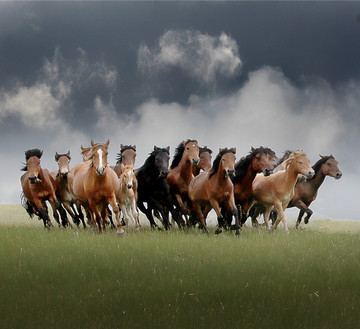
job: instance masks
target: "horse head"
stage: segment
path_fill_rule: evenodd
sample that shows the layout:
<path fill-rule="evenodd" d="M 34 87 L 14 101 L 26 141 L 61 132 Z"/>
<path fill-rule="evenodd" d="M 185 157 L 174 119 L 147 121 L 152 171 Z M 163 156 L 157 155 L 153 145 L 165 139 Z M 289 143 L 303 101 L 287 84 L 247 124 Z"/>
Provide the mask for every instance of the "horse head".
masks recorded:
<path fill-rule="evenodd" d="M 120 176 L 120 182 L 125 185 L 128 189 L 132 189 L 133 187 L 133 182 L 135 174 L 134 173 L 133 169 L 134 169 L 133 165 L 127 165 L 121 164 L 121 168 L 122 172 Z"/>
<path fill-rule="evenodd" d="M 338 163 L 332 155 L 328 156 L 320 156 L 323 162 L 322 167 L 322 171 L 324 175 L 327 175 L 332 177 L 336 179 L 340 179 L 342 177 L 342 173 L 338 167 Z"/>
<path fill-rule="evenodd" d="M 91 140 L 92 165 L 95 167 L 96 173 L 99 177 L 105 175 L 106 169 L 108 165 L 107 158 L 108 154 L 108 150 L 109 140 L 104 144 L 100 143 L 96 143 L 96 144 Z"/>
<path fill-rule="evenodd" d="M 265 148 L 261 146 L 262 147 L 260 147 L 256 149 L 252 147 L 251 149 L 252 159 L 251 165 L 254 171 L 258 173 L 262 173 L 266 176 L 270 175 L 273 171 L 275 158 L 277 159 L 275 152 L 268 148 Z"/>
<path fill-rule="evenodd" d="M 199 148 L 198 144 L 196 140 L 188 140 L 183 142 L 184 151 L 183 152 L 183 157 L 193 165 L 197 166 L 200 160 L 199 155 Z"/>
<path fill-rule="evenodd" d="M 169 172 L 169 161 L 170 157 L 169 155 L 170 149 L 169 145 L 167 148 L 159 148 L 155 146 L 154 147 L 154 153 L 153 151 L 154 157 L 154 164 L 159 173 L 159 177 L 161 178 L 165 178 L 168 176 Z"/>
<path fill-rule="evenodd" d="M 126 166 L 129 165 L 133 165 L 135 164 L 136 152 L 136 145 L 125 145 L 121 144 L 120 147 L 120 152 L 118 155 L 117 160 Z"/>
<path fill-rule="evenodd" d="M 26 151 L 25 152 L 26 166 L 21 170 L 29 172 L 28 173 L 28 177 L 31 184 L 34 184 L 38 182 L 41 182 L 40 175 L 41 170 L 40 163 L 40 159 L 43 153 L 44 152 L 38 149 L 30 149 Z"/>
<path fill-rule="evenodd" d="M 234 177 L 235 173 L 236 148 L 227 149 L 229 148 L 227 148 L 223 149 L 219 148 L 219 153 L 214 161 L 212 169 L 212 174 L 211 172 L 210 177 L 218 171 L 223 173 L 225 177 Z"/>
<path fill-rule="evenodd" d="M 62 178 L 66 178 L 69 172 L 69 164 L 71 159 L 70 152 L 69 150 L 66 154 L 59 154 L 56 152 L 55 156 L 55 160 L 58 164 L 59 168 L 59 173 L 58 173 Z"/>
<path fill-rule="evenodd" d="M 211 167 L 212 154 L 212 150 L 204 146 L 205 147 L 201 147 L 199 153 L 199 158 L 200 160 L 198 164 L 197 165 L 198 168 L 203 170 L 205 171 L 209 171 Z"/>
<path fill-rule="evenodd" d="M 304 151 L 294 151 L 285 162 L 284 161 L 286 170 L 288 170 L 288 168 L 293 167 L 295 171 L 299 174 L 304 175 L 307 179 L 311 179 L 315 174 L 315 173 L 314 169 L 310 166 L 310 161 L 307 157 Z"/>

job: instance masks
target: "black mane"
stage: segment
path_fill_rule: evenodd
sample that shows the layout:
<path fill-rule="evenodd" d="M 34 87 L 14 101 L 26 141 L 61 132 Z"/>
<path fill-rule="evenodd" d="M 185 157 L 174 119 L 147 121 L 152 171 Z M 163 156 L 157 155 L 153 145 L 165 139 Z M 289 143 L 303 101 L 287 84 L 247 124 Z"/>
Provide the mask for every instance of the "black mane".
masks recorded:
<path fill-rule="evenodd" d="M 136 153 L 136 147 L 132 145 L 126 145 L 122 147 L 119 153 L 117 153 L 116 160 L 116 164 L 120 164 L 122 161 L 122 153 L 127 150 L 130 149 L 134 150 Z"/>
<path fill-rule="evenodd" d="M 219 168 L 220 161 L 223 155 L 227 153 L 231 153 L 235 154 L 236 152 L 234 148 L 229 149 L 227 148 L 223 148 L 218 154 L 213 162 L 212 168 L 210 170 L 210 176 L 208 177 L 212 177 L 215 173 L 216 174 Z"/>
<path fill-rule="evenodd" d="M 184 150 L 184 145 L 185 145 L 190 142 L 197 142 L 196 140 L 192 140 L 188 139 L 188 140 L 184 142 L 184 141 L 179 144 L 175 150 L 175 152 L 172 163 L 171 164 L 171 169 L 173 169 L 180 163 Z"/>
<path fill-rule="evenodd" d="M 235 165 L 235 176 L 233 180 L 232 179 L 233 183 L 237 183 L 241 181 L 245 176 L 250 165 L 254 157 L 258 154 L 266 154 L 271 156 L 275 156 L 275 152 L 273 151 L 269 148 L 265 148 L 261 146 L 261 147 L 255 149 L 251 151 L 250 151 L 248 155 L 240 159 Z"/>
<path fill-rule="evenodd" d="M 335 159 L 334 158 L 333 155 L 329 155 L 331 156 L 325 156 L 320 158 L 312 167 L 312 168 L 315 172 L 316 174 L 320 169 L 320 168 L 325 162 L 331 158 Z"/>
<path fill-rule="evenodd" d="M 30 149 L 26 151 L 25 152 L 25 156 L 26 162 L 28 161 L 30 157 L 35 156 L 39 158 L 40 159 L 43 153 L 44 152 L 40 150 L 36 148 L 37 149 Z M 27 165 L 26 165 L 20 170 L 23 171 L 27 171 Z"/>
<path fill-rule="evenodd" d="M 277 161 L 277 165 L 276 166 L 280 165 L 283 162 L 289 158 L 289 156 L 295 151 L 290 150 L 286 150 L 285 152 L 284 150 L 284 155 Z"/>

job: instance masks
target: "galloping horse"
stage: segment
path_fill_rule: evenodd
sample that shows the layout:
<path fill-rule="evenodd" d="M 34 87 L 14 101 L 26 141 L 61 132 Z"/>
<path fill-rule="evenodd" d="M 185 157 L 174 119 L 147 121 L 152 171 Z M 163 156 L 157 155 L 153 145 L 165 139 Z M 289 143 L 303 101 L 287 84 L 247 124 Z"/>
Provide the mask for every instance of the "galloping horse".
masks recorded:
<path fill-rule="evenodd" d="M 95 214 L 100 234 L 103 228 L 105 229 L 105 219 L 107 212 L 107 206 L 110 204 L 115 214 L 117 222 L 117 234 L 124 234 L 119 216 L 119 208 L 116 202 L 116 194 L 119 189 L 119 180 L 114 170 L 109 167 L 107 160 L 109 140 L 104 144 L 100 143 L 95 143 L 91 139 L 91 148 L 88 154 L 89 159 L 81 164 L 74 177 L 73 184 L 73 191 L 77 199 L 88 205 L 91 211 L 90 214 Z"/>
<path fill-rule="evenodd" d="M 172 162 L 170 171 L 167 177 L 167 181 L 169 185 L 171 194 L 174 199 L 179 216 L 184 215 L 186 216 L 190 213 L 185 205 L 188 200 L 188 187 L 190 183 L 194 176 L 193 173 L 193 166 L 197 165 L 200 161 L 199 156 L 199 147 L 197 141 L 189 139 L 180 143 L 176 149 L 174 157 Z"/>
<path fill-rule="evenodd" d="M 241 224 L 244 224 L 246 220 L 246 215 L 243 210 L 244 208 L 248 208 L 251 202 L 251 198 L 253 193 L 252 183 L 258 173 L 262 173 L 266 176 L 271 175 L 273 168 L 273 162 L 277 159 L 274 151 L 268 148 L 261 147 L 255 149 L 252 147 L 249 154 L 238 161 L 235 165 L 235 176 L 231 178 L 234 185 L 234 193 L 235 203 L 239 210 L 239 217 L 241 220 Z"/>
<path fill-rule="evenodd" d="M 192 202 L 193 209 L 201 223 L 205 233 L 209 233 L 206 224 L 206 218 L 210 210 L 213 208 L 217 214 L 219 226 L 216 233 L 220 233 L 222 225 L 224 221 L 220 207 L 224 207 L 224 209 L 235 217 L 235 221 L 236 237 L 240 234 L 239 227 L 240 229 L 238 214 L 235 204 L 234 197 L 234 189 L 230 177 L 234 175 L 235 171 L 234 169 L 236 148 L 226 149 L 220 149 L 218 154 L 213 163 L 213 165 L 209 172 L 200 173 L 198 176 L 194 177 L 189 186 L 189 197 Z"/>
<path fill-rule="evenodd" d="M 304 212 L 306 215 L 304 221 L 306 225 L 308 223 L 309 219 L 313 212 L 309 208 L 310 204 L 315 200 L 317 196 L 317 192 L 319 188 L 324 181 L 325 177 L 329 176 L 339 180 L 342 176 L 342 174 L 338 167 L 338 163 L 332 155 L 328 156 L 321 156 L 320 154 L 321 159 L 316 162 L 312 167 L 316 174 L 310 179 L 298 181 L 295 187 L 295 193 L 288 205 L 288 208 L 295 207 L 300 209 L 296 224 L 296 228 L 298 228 L 301 222 Z"/>
<path fill-rule="evenodd" d="M 152 228 L 158 227 L 154 220 L 152 213 L 153 210 L 160 213 L 165 229 L 169 229 L 171 225 L 170 226 L 168 215 L 169 210 L 173 218 L 177 223 L 179 227 L 183 227 L 183 224 L 174 208 L 168 185 L 166 179 L 169 173 L 168 167 L 169 165 L 169 153 L 170 147 L 164 148 L 159 148 L 154 145 L 154 149 L 146 160 L 142 167 L 135 170 L 135 172 L 138 182 L 138 208 L 144 213 L 148 219 Z M 146 203 L 147 207 L 143 204 Z"/>
<path fill-rule="evenodd" d="M 198 164 L 193 166 L 193 175 L 196 176 L 200 173 L 201 170 L 205 171 L 209 171 L 211 168 L 212 164 L 211 159 L 212 161 L 212 150 L 210 149 L 206 146 L 199 148 L 199 159 L 200 159 Z"/>
<path fill-rule="evenodd" d="M 310 167 L 310 162 L 305 153 L 301 151 L 294 151 L 285 162 L 285 169 L 277 172 L 269 176 L 265 176 L 262 174 L 258 174 L 253 181 L 253 195 L 256 201 L 266 207 L 264 218 L 267 229 L 270 229 L 268 220 L 271 212 L 274 207 L 278 211 L 279 216 L 272 228 L 275 229 L 281 220 L 283 221 L 286 233 L 289 233 L 284 210 L 288 205 L 294 194 L 294 188 L 299 174 L 301 174 L 308 178 L 312 178 L 315 174 L 314 170 Z"/>
<path fill-rule="evenodd" d="M 128 224 L 130 218 L 134 223 L 136 229 L 139 230 L 140 226 L 139 217 L 139 213 L 136 205 L 136 201 L 135 194 L 133 188 L 133 183 L 135 174 L 134 173 L 132 164 L 125 166 L 121 163 L 121 169 L 122 173 L 120 175 L 119 179 L 120 183 L 120 187 L 117 194 L 117 199 L 125 220 L 126 224 Z"/>
<path fill-rule="evenodd" d="M 71 179 L 68 177 L 72 175 L 69 169 L 69 164 L 71 160 L 70 151 L 65 154 L 59 154 L 56 152 L 55 156 L 55 160 L 58 164 L 58 170 L 51 172 L 51 175 L 54 180 L 55 184 L 55 192 L 58 200 L 68 212 L 76 225 L 80 224 L 79 217 L 83 223 L 84 227 L 86 227 L 83 217 L 77 214 L 74 206 L 76 202 L 71 190 L 70 183 Z"/>
<path fill-rule="evenodd" d="M 58 212 L 60 213 L 62 224 L 65 227 L 69 225 L 65 210 L 62 207 L 56 198 L 54 186 L 55 183 L 47 169 L 40 168 L 40 160 L 43 152 L 38 149 L 30 149 L 25 152 L 26 165 L 22 170 L 27 172 L 21 176 L 21 181 L 24 197 L 26 198 L 24 206 L 31 217 L 35 214 L 39 216 L 43 221 L 45 227 L 49 227 L 52 226 L 51 221 L 48 215 L 48 211 L 47 209 L 46 202 L 48 200 L 53 210 L 53 214 L 58 224 L 60 225 Z"/>

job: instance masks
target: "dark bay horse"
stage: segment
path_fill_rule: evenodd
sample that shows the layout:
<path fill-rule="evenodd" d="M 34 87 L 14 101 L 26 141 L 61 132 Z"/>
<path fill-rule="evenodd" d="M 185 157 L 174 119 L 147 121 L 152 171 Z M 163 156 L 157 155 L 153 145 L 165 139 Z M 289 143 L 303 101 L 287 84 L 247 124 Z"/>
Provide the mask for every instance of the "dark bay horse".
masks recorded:
<path fill-rule="evenodd" d="M 221 209 L 222 207 L 235 218 L 235 222 L 236 236 L 239 236 L 240 232 L 238 213 L 235 205 L 233 184 L 231 181 L 230 177 L 234 175 L 235 171 L 234 167 L 235 163 L 235 159 L 236 148 L 226 149 L 220 149 L 218 154 L 213 163 L 213 165 L 210 171 L 202 173 L 193 178 L 189 186 L 189 197 L 192 203 L 193 210 L 196 214 L 200 222 L 205 233 L 209 233 L 206 224 L 206 218 L 210 210 L 214 209 L 218 217 L 219 226 L 216 233 L 220 233 L 224 219 L 221 213 Z"/>
<path fill-rule="evenodd" d="M 173 198 L 179 216 L 184 215 L 186 216 L 189 215 L 188 207 L 186 205 L 188 201 L 188 187 L 190 183 L 194 176 L 193 173 L 193 167 L 197 165 L 200 161 L 199 156 L 199 147 L 197 141 L 189 139 L 180 143 L 176 149 L 174 157 L 172 162 L 170 171 L 167 177 L 167 182 L 170 188 L 170 192 Z M 190 224 L 188 221 L 188 227 Z"/>
<path fill-rule="evenodd" d="M 30 149 L 25 152 L 26 166 L 21 170 L 26 171 L 21 177 L 21 183 L 24 197 L 26 198 L 24 205 L 25 208 L 31 217 L 35 214 L 39 216 L 43 221 L 45 227 L 49 227 L 52 226 L 48 213 L 46 202 L 47 200 L 49 202 L 53 210 L 53 214 L 58 224 L 60 225 L 58 212 L 60 213 L 62 224 L 65 227 L 69 225 L 65 210 L 63 209 L 56 196 L 54 187 L 55 183 L 48 170 L 40 167 L 40 160 L 43 152 L 38 149 Z"/>
<path fill-rule="evenodd" d="M 253 181 L 258 173 L 262 173 L 266 176 L 272 173 L 274 167 L 274 163 L 277 159 L 274 151 L 269 148 L 261 147 L 255 149 L 252 146 L 250 153 L 246 156 L 240 159 L 235 165 L 235 176 L 231 178 L 234 185 L 234 192 L 235 202 L 239 210 L 239 217 L 241 220 L 241 224 L 245 223 L 246 219 L 246 214 L 242 209 L 248 209 L 250 204 L 251 204 L 253 191 L 252 185 Z"/>
<path fill-rule="evenodd" d="M 177 214 L 174 207 L 166 179 L 169 173 L 169 153 L 170 147 L 164 148 L 160 148 L 154 145 L 154 149 L 141 167 L 135 170 L 135 172 L 138 182 L 138 208 L 144 213 L 148 219 L 152 228 L 158 227 L 154 220 L 152 213 L 154 211 L 160 213 L 165 229 L 169 229 L 171 227 L 168 216 L 168 212 L 170 212 L 173 218 L 177 223 L 179 227 L 183 227 L 181 220 Z"/>
<path fill-rule="evenodd" d="M 272 228 L 275 230 L 280 221 L 283 221 L 285 232 L 289 234 L 286 218 L 284 211 L 287 206 L 294 195 L 294 188 L 299 174 L 306 176 L 308 178 L 312 178 L 316 172 L 310 167 L 310 162 L 305 153 L 301 151 L 294 151 L 285 162 L 285 170 L 281 170 L 269 176 L 265 176 L 262 174 L 258 174 L 253 181 L 253 196 L 257 203 L 264 205 L 266 209 L 265 211 L 264 218 L 267 229 L 270 229 L 268 220 L 271 212 L 274 207 L 278 211 L 279 216 Z"/>
<path fill-rule="evenodd" d="M 82 222 L 84 227 L 86 227 L 83 216 L 81 212 L 78 214 L 75 208 L 76 200 L 72 192 L 70 184 L 72 179 L 68 177 L 73 175 L 70 171 L 69 166 L 71 160 L 70 151 L 65 154 L 59 154 L 56 152 L 55 156 L 55 160 L 58 165 L 58 170 L 51 172 L 51 175 L 55 182 L 55 189 L 56 195 L 58 200 L 71 216 L 75 224 L 78 225 L 80 224 L 80 219 Z"/>
<path fill-rule="evenodd" d="M 83 204 L 87 204 L 90 210 L 90 215 L 95 214 L 100 234 L 104 228 L 105 229 L 107 210 L 108 205 L 111 206 L 116 217 L 117 223 L 117 234 L 124 234 L 119 216 L 119 208 L 116 202 L 116 195 L 119 189 L 119 180 L 114 170 L 109 167 L 107 161 L 109 140 L 105 143 L 94 143 L 91 139 L 91 148 L 88 154 L 89 159 L 81 164 L 74 177 L 73 184 L 73 191 L 77 199 L 81 201 Z"/>
<path fill-rule="evenodd" d="M 325 177 L 329 176 L 339 180 L 342 176 L 342 173 L 338 167 L 338 163 L 332 155 L 328 156 L 321 156 L 320 154 L 321 159 L 316 162 L 312 167 L 316 174 L 312 178 L 305 180 L 299 180 L 295 187 L 295 193 L 288 205 L 288 208 L 296 207 L 300 209 L 296 224 L 296 228 L 298 228 L 301 222 L 304 213 L 306 213 L 306 216 L 304 220 L 305 224 L 307 224 L 313 212 L 309 207 L 312 202 L 316 199 L 318 190 L 324 181 Z"/>

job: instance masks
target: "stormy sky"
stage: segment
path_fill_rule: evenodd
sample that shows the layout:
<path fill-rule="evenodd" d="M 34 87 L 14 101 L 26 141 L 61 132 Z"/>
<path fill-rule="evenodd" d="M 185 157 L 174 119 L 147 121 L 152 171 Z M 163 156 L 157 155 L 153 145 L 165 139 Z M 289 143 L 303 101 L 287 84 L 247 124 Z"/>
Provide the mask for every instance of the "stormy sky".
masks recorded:
<path fill-rule="evenodd" d="M 137 167 L 142 164 L 154 145 L 161 147 L 171 146 L 171 155 L 178 143 L 189 137 L 213 149 L 216 154 L 219 147 L 237 147 L 237 158 L 247 155 L 251 147 L 268 146 L 280 157 L 286 149 L 303 149 L 313 164 L 323 155 L 334 154 L 343 173 L 342 180 L 326 179 L 313 206 L 314 217 L 346 219 L 359 219 L 356 206 L 359 193 L 360 89 L 360 3 L 353 2 L 66 2 L 0 2 L 0 170 L 1 174 L 0 203 L 20 203 L 20 178 L 25 149 L 36 148 L 44 150 L 42 165 L 50 170 L 57 169 L 53 154 L 71 152 L 73 165 L 81 161 L 80 145 L 88 146 L 91 139 L 100 143 L 110 139 L 109 163 L 114 164 L 120 144 L 137 144 Z"/>

